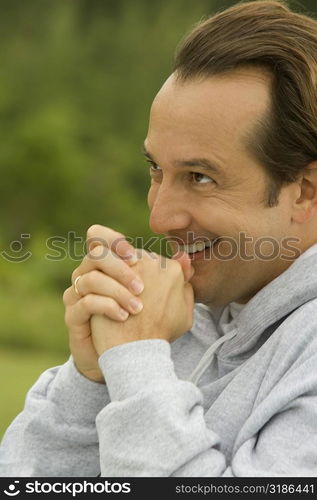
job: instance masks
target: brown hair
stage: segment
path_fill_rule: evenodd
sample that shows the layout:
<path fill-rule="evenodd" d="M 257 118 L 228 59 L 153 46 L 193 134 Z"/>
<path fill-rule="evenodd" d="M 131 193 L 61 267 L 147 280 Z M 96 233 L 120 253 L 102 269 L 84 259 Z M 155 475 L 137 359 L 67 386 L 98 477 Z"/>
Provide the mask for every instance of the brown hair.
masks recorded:
<path fill-rule="evenodd" d="M 284 2 L 259 0 L 235 5 L 198 24 L 181 43 L 176 54 L 174 69 L 177 78 L 182 81 L 196 77 L 206 77 L 231 71 L 240 66 L 251 66 L 268 69 L 273 76 L 271 92 L 272 106 L 264 118 L 258 123 L 247 141 L 249 149 L 266 169 L 269 181 L 266 206 L 272 207 L 278 204 L 278 197 L 282 186 L 296 181 L 309 163 L 317 158 L 317 21 L 310 17 L 291 11 Z"/>

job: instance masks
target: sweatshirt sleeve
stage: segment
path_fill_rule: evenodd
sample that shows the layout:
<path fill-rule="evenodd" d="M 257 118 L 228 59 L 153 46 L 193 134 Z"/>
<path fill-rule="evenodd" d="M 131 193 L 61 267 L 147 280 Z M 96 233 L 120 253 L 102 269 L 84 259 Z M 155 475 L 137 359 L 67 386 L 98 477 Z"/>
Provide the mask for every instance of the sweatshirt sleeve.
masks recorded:
<path fill-rule="evenodd" d="M 288 404 L 282 401 L 279 394 L 276 398 L 276 414 L 270 417 L 263 407 L 259 411 L 264 418 L 259 428 L 249 429 L 249 436 L 242 432 L 243 440 L 238 438 L 231 464 L 227 463 L 224 455 L 220 450 L 220 440 L 218 435 L 205 424 L 202 393 L 193 383 L 178 379 L 175 373 L 168 342 L 158 339 L 137 341 L 117 346 L 105 352 L 98 360 L 107 382 L 111 401 L 98 415 L 96 421 L 100 445 L 101 476 L 117 477 L 150 476 L 205 477 L 290 476 L 308 476 L 317 475 L 317 407 L 316 394 L 306 393 L 312 388 L 305 386 L 306 396 L 298 393 Z M 311 380 L 312 386 L 316 388 L 316 381 Z M 295 446 L 292 432 L 296 434 Z M 300 372 L 292 375 L 298 377 Z"/>
<path fill-rule="evenodd" d="M 99 446 L 95 420 L 98 413 L 110 401 L 106 385 L 90 381 L 79 373 L 75 366 L 71 356 L 64 365 L 52 368 L 44 372 L 27 394 L 24 409 L 11 424 L 4 435 L 0 448 L 0 476 L 16 477 L 95 476 L 100 473 L 99 454 Z"/>
<path fill-rule="evenodd" d="M 100 366 L 107 380 L 111 403 L 98 414 L 96 421 L 100 445 L 101 476 L 121 477 L 146 476 L 172 476 L 183 468 L 185 474 L 191 476 L 201 476 L 201 463 L 208 464 L 208 476 L 221 476 L 226 468 L 225 457 L 216 449 L 220 439 L 212 430 L 207 428 L 204 418 L 202 393 L 193 383 L 177 379 L 170 353 L 170 345 L 166 340 L 152 339 L 131 342 L 109 349 L 99 359 Z"/>

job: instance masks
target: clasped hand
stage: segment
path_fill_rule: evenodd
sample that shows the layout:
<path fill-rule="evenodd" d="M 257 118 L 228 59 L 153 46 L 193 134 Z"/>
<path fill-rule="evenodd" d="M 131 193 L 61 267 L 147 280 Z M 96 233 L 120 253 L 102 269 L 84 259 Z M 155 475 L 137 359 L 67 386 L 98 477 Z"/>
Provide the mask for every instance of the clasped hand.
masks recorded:
<path fill-rule="evenodd" d="M 89 229 L 87 235 L 89 246 L 89 251 L 80 265 L 72 274 L 72 283 L 77 277 L 77 294 L 72 285 L 64 292 L 65 321 L 69 329 L 69 345 L 77 369 L 86 377 L 97 382 L 104 382 L 98 363 L 99 356 L 108 349 L 128 342 L 158 338 L 171 342 L 186 332 L 192 326 L 194 300 L 192 287 L 189 282 L 194 272 L 187 253 L 180 253 L 171 260 L 154 253 L 135 249 L 126 241 L 123 235 L 105 227 L 95 225 Z M 139 287 L 134 286 L 139 282 Z"/>

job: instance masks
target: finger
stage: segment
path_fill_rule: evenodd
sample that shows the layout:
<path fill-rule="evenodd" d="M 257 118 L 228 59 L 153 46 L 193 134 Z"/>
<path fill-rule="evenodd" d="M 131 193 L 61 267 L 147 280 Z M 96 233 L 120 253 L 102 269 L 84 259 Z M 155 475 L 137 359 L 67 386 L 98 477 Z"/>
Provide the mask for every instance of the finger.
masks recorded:
<path fill-rule="evenodd" d="M 133 265 L 137 262 L 136 251 L 134 247 L 128 242 L 123 234 L 105 226 L 95 224 L 88 229 L 87 234 L 87 238 L 86 242 L 87 246 L 89 252 L 97 246 L 101 245 L 111 249 L 115 253 L 129 264 Z"/>
<path fill-rule="evenodd" d="M 194 274 L 195 270 L 191 264 L 191 261 L 189 256 L 187 252 L 181 251 L 179 251 L 174 254 L 172 258 L 173 260 L 177 260 L 181 265 L 184 275 L 184 279 L 186 283 L 190 281 Z"/>
<path fill-rule="evenodd" d="M 64 293 L 63 296 L 63 302 L 66 307 L 74 305 L 79 299 L 80 301 L 81 296 L 78 295 L 75 290 L 74 286 L 70 286 L 72 287 L 67 288 Z"/>
<path fill-rule="evenodd" d="M 112 298 L 89 294 L 80 299 L 72 306 L 68 308 L 65 314 L 65 320 L 66 324 L 69 328 L 81 326 L 89 321 L 92 315 L 96 314 L 100 315 L 104 315 L 116 321 L 124 321 L 129 317 L 129 313 L 121 308 Z"/>
<path fill-rule="evenodd" d="M 79 267 L 72 273 L 72 284 L 77 277 L 85 274 L 95 269 L 101 271 L 115 280 L 132 292 L 137 295 L 143 291 L 144 287 L 144 283 L 135 271 L 131 268 L 120 258 L 109 249 L 100 245 L 92 249 L 90 253 L 86 255 Z M 78 282 L 79 285 L 80 280 Z"/>
<path fill-rule="evenodd" d="M 80 296 L 83 296 L 91 294 L 109 297 L 113 299 L 124 309 L 133 314 L 139 313 L 142 309 L 143 305 L 140 299 L 136 298 L 134 294 L 130 293 L 127 289 L 117 281 L 100 271 L 95 269 L 85 274 L 81 275 L 77 282 L 77 289 Z"/>

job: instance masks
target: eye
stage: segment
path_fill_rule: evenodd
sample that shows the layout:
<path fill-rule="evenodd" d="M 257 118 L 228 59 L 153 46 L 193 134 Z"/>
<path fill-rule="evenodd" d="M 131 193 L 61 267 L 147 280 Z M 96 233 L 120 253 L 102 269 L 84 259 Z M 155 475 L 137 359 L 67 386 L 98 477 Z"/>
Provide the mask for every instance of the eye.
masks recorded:
<path fill-rule="evenodd" d="M 160 172 L 161 170 L 161 168 L 159 166 L 149 159 L 146 158 L 146 162 L 150 165 L 150 171 L 154 173 Z"/>
<path fill-rule="evenodd" d="M 212 183 L 216 182 L 213 179 L 206 175 L 199 172 L 189 172 L 189 175 L 191 180 L 194 184 L 199 185 Z M 154 162 L 150 159 L 145 157 L 145 161 L 150 165 L 150 173 L 153 174 L 158 174 L 162 172 L 162 169 Z"/>
<path fill-rule="evenodd" d="M 206 184 L 210 182 L 214 182 L 214 180 L 208 176 L 198 172 L 191 172 L 191 175 L 193 179 L 194 183 L 199 184 Z"/>

